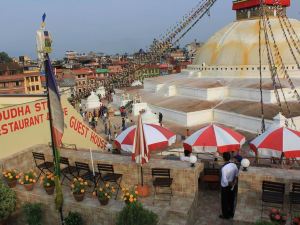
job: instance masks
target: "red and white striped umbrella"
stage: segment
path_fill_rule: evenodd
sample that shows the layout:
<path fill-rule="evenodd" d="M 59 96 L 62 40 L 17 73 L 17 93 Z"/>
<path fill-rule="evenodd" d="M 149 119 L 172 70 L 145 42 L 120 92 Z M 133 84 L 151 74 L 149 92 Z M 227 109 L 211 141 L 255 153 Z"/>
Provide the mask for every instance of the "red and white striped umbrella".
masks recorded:
<path fill-rule="evenodd" d="M 250 142 L 250 146 L 253 151 L 257 153 L 261 157 L 273 157 L 280 158 L 283 152 L 286 158 L 295 158 L 300 157 L 300 132 L 298 131 L 283 127 L 275 127 L 271 128 Z"/>
<path fill-rule="evenodd" d="M 176 138 L 176 134 L 175 134 L 167 129 L 158 125 L 152 124 L 143 124 L 143 130 L 145 138 L 149 151 L 153 151 L 155 150 L 164 148 L 169 146 L 176 142 Z M 116 145 L 120 147 L 123 150 L 129 152 L 133 152 L 133 146 L 135 138 L 135 133 L 137 125 L 136 127 L 135 125 L 130 127 L 125 130 L 120 134 L 118 136 L 115 141 Z"/>
<path fill-rule="evenodd" d="M 241 146 L 245 141 L 245 137 L 237 132 L 229 128 L 222 126 L 212 124 L 202 128 L 194 133 L 186 139 L 183 143 L 184 149 L 200 153 L 215 152 L 217 151 L 221 153 L 226 152 L 239 150 Z"/>

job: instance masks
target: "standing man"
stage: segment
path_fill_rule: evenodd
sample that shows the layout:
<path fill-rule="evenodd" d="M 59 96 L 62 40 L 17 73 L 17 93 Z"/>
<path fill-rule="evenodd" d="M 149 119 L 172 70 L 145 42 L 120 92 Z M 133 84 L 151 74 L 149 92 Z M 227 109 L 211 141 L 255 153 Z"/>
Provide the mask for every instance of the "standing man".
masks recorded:
<path fill-rule="evenodd" d="M 163 116 L 161 112 L 159 112 L 159 122 L 160 126 L 162 126 L 162 122 Z"/>
<path fill-rule="evenodd" d="M 234 217 L 235 205 L 236 201 L 235 200 L 237 193 L 237 185 L 238 169 L 235 163 L 231 162 L 230 163 L 231 156 L 229 152 L 225 152 L 224 154 L 223 152 L 223 158 L 225 162 L 225 163 L 221 168 L 221 199 L 222 213 L 219 217 L 223 219 L 229 219 Z"/>

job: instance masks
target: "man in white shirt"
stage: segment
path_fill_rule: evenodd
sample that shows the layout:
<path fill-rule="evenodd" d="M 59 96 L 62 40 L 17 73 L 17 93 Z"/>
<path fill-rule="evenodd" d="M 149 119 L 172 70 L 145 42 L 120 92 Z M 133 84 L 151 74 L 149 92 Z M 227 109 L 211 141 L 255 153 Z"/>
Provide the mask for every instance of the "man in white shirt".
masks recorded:
<path fill-rule="evenodd" d="M 233 218 L 234 217 L 235 205 L 235 201 L 237 190 L 237 184 L 238 170 L 237 165 L 230 161 L 231 156 L 230 153 L 226 152 L 227 153 L 223 153 L 223 158 L 225 162 L 221 169 L 221 199 L 222 211 L 222 215 L 220 215 L 220 218 L 227 219 Z"/>

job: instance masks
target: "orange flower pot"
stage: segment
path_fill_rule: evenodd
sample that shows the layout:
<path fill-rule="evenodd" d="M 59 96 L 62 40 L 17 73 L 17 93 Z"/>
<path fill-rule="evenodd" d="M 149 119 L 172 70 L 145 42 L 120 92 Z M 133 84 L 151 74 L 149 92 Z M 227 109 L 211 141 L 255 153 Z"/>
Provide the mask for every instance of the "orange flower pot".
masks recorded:
<path fill-rule="evenodd" d="M 53 195 L 54 194 L 55 186 L 51 186 L 49 187 L 44 187 L 45 190 L 48 195 Z"/>
<path fill-rule="evenodd" d="M 149 186 L 147 185 L 145 185 L 141 186 L 143 185 L 138 185 L 137 188 L 138 195 L 141 197 L 148 197 L 150 194 Z"/>
<path fill-rule="evenodd" d="M 86 193 L 73 193 L 74 199 L 78 202 L 80 202 L 84 200 L 85 194 Z"/>
<path fill-rule="evenodd" d="M 24 184 L 25 189 L 28 191 L 32 191 L 34 186 L 34 184 L 32 183 L 30 184 Z"/>
<path fill-rule="evenodd" d="M 7 184 L 10 188 L 12 188 L 16 187 L 17 183 L 17 180 L 6 180 Z"/>

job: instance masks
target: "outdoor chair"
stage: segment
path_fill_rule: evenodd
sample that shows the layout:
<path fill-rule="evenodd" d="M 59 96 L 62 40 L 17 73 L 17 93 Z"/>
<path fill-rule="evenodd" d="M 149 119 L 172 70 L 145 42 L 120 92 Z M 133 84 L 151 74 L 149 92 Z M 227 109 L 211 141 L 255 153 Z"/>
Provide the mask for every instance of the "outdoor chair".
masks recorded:
<path fill-rule="evenodd" d="M 283 210 L 284 198 L 285 188 L 285 184 L 283 183 L 273 182 L 267 181 L 263 181 L 262 188 L 262 198 L 261 217 L 262 217 L 264 206 L 267 207 L 271 207 L 272 205 L 276 205 L 276 206 L 280 205 Z"/>
<path fill-rule="evenodd" d="M 63 176 L 63 178 L 61 182 L 62 184 L 65 178 L 66 178 L 70 181 L 72 181 L 72 178 L 74 178 L 77 171 L 76 167 L 75 166 L 71 166 L 69 162 L 69 159 L 65 157 L 60 157 L 60 164 L 64 165 L 65 166 L 61 169 L 61 173 Z M 70 176 L 72 177 L 69 177 Z"/>
<path fill-rule="evenodd" d="M 202 178 L 203 184 L 208 186 L 209 187 L 213 186 L 214 187 L 218 187 L 218 186 L 220 182 L 220 171 L 219 169 L 211 168 L 205 168 L 204 170 L 204 174 Z"/>
<path fill-rule="evenodd" d="M 300 183 L 293 183 L 292 186 L 292 190 L 289 194 L 290 208 L 290 212 L 292 215 L 294 211 L 295 211 L 299 212 L 300 210 L 299 208 L 296 208 L 296 206 L 300 206 Z"/>
<path fill-rule="evenodd" d="M 45 160 L 45 157 L 43 153 L 32 152 L 34 160 L 36 166 L 39 170 L 40 172 L 38 176 L 37 181 L 38 181 L 42 173 L 46 175 L 45 170 L 49 172 L 53 172 L 54 170 L 54 163 Z"/>
<path fill-rule="evenodd" d="M 171 203 L 171 199 L 173 195 L 172 191 L 172 187 L 173 178 L 170 177 L 170 169 L 160 168 L 153 168 L 152 170 L 152 174 L 154 190 L 154 202 L 157 198 L 155 197 L 158 195 L 168 195 L 169 197 L 168 202 L 169 200 L 169 204 Z M 165 189 L 167 188 L 168 190 L 164 192 L 159 192 L 160 187 L 161 188 Z M 162 199 L 157 199 L 160 200 L 164 200 Z"/>
<path fill-rule="evenodd" d="M 97 178 L 99 174 L 95 172 L 95 176 L 94 176 L 92 171 L 90 170 L 89 165 L 90 164 L 79 162 L 75 162 L 75 166 L 77 171 L 77 176 L 85 180 L 91 181 L 94 184 L 93 191 L 95 190 L 97 181 Z"/>
<path fill-rule="evenodd" d="M 117 191 L 116 194 L 115 199 L 117 199 L 118 194 L 121 187 L 120 185 L 122 180 L 122 174 L 115 173 L 114 170 L 113 165 L 109 164 L 97 164 L 98 169 L 99 173 L 99 177 L 97 183 L 100 181 L 104 182 L 103 183 L 107 182 L 111 183 L 115 183 L 117 187 Z"/>

